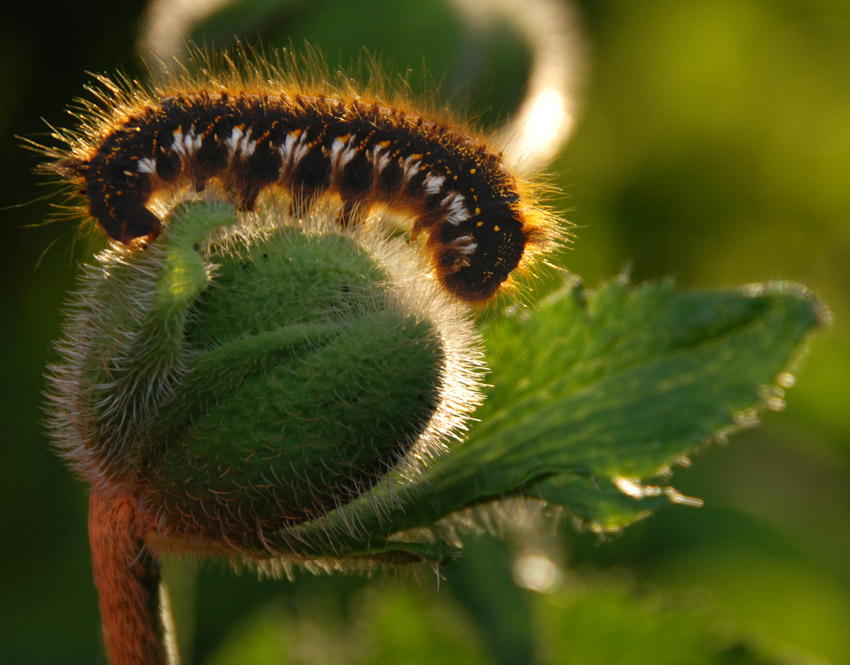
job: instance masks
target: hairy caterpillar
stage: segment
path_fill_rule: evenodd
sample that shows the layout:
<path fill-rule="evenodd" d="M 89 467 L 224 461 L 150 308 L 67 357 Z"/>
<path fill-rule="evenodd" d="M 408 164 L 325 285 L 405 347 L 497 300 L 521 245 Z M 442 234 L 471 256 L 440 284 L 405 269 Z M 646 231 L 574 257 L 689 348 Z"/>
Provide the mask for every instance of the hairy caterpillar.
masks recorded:
<path fill-rule="evenodd" d="M 289 196 L 294 214 L 302 216 L 324 195 L 341 199 L 340 224 L 360 224 L 374 207 L 381 206 L 413 217 L 412 237 L 427 233 L 426 245 L 438 280 L 453 295 L 467 302 L 487 301 L 530 255 L 548 245 L 553 235 L 548 216 L 535 203 L 528 186 L 509 171 L 500 154 L 457 124 L 411 110 L 403 102 L 334 89 L 319 75 L 307 84 L 284 66 L 254 62 L 244 53 L 238 65 L 228 58 L 229 74 L 223 77 L 174 76 L 148 90 L 127 82 L 123 87 L 101 76 L 106 91 L 98 93 L 106 108 L 85 107 L 80 130 L 58 137 L 70 144 L 70 151 L 46 150 L 55 160 L 46 167 L 67 179 L 87 200 L 89 213 L 111 238 L 127 245 L 139 238 L 154 239 L 163 223 L 148 207 L 152 199 L 190 188 L 200 193 L 213 181 L 243 212 L 256 209 L 258 198 L 268 191 Z M 207 73 L 216 67 L 197 67 Z"/>

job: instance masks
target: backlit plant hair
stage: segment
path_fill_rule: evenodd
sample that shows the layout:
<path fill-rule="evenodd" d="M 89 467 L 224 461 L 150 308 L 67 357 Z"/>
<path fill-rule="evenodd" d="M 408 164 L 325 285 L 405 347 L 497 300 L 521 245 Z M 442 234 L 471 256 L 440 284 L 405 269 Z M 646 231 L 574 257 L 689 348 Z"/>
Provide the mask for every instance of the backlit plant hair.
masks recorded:
<path fill-rule="evenodd" d="M 274 206 L 240 218 L 230 206 L 212 200 L 184 203 L 172 210 L 161 236 L 143 250 L 113 245 L 84 271 L 59 348 L 62 360 L 51 368 L 51 418 L 54 440 L 78 474 L 91 485 L 89 528 L 107 649 L 115 663 L 156 662 L 161 636 L 150 634 L 158 581 L 157 553 L 164 551 L 241 555 L 260 560 L 310 558 L 309 538 L 332 544 L 356 534 L 363 510 L 379 516 L 396 501 L 394 485 L 414 482 L 427 460 L 443 453 L 480 399 L 478 384 L 483 366 L 477 338 L 464 310 L 427 278 L 421 256 L 403 240 L 337 227 L 332 210 L 321 208 L 299 221 Z M 322 521 L 330 513 L 341 515 L 345 530 L 326 528 Z M 124 653 L 127 644 L 147 644 L 141 656 Z M 357 560 L 355 567 L 382 563 L 378 557 Z M 317 557 L 319 565 L 340 566 L 334 557 Z"/>
<path fill-rule="evenodd" d="M 175 658 L 160 615 L 159 561 L 166 552 L 211 555 L 242 561 L 264 573 L 365 569 L 420 562 L 438 566 L 459 555 L 459 533 L 516 506 L 567 512 L 596 532 L 617 531 L 668 501 L 694 505 L 700 502 L 653 483 L 707 441 L 754 423 L 759 408 L 780 408 L 793 379 L 786 365 L 807 333 L 828 320 L 828 312 L 802 287 L 782 283 L 720 292 L 678 292 L 669 282 L 632 288 L 623 276 L 589 293 L 574 282 L 537 301 L 533 313 L 516 306 L 490 309 L 473 327 L 473 304 L 495 301 L 563 235 L 515 170 L 529 168 L 552 153 L 502 154 L 487 138 L 440 112 L 418 110 L 397 93 L 373 85 L 366 93 L 346 78 L 302 74 L 289 55 L 274 64 L 243 54 L 201 57 L 151 86 L 100 77 L 92 101 L 80 104 L 77 129 L 53 133 L 60 145 L 41 149 L 108 247 L 86 266 L 69 305 L 58 360 L 50 369 L 50 420 L 54 442 L 79 476 L 91 485 L 89 531 L 106 648 L 112 665 L 156 664 Z M 482 404 L 483 342 L 495 378 Z M 567 117 L 544 104 L 530 106 L 528 117 Z M 471 427 L 463 446 L 452 445 Z"/>
<path fill-rule="evenodd" d="M 421 115 L 395 94 L 359 93 L 345 77 L 332 86 L 322 68 L 306 75 L 291 55 L 273 65 L 243 51 L 213 58 L 196 53 L 190 64 L 150 87 L 99 77 L 95 103 L 80 104 L 78 128 L 54 134 L 67 148 L 47 148 L 49 170 L 63 177 L 112 242 L 84 271 L 70 306 L 59 361 L 50 368 L 50 409 L 53 440 L 79 476 L 91 485 L 89 529 L 106 646 L 112 663 L 152 663 L 164 660 L 162 625 L 157 621 L 159 554 L 169 552 L 239 555 L 253 561 L 304 562 L 311 568 L 365 567 L 406 561 L 395 552 L 353 555 L 345 541 L 360 536 L 360 523 L 377 521 L 415 486 L 424 464 L 445 452 L 481 399 L 482 354 L 464 302 L 484 301 L 557 237 L 548 214 L 536 205 L 530 187 L 512 174 L 485 142 L 442 114 Z M 407 240 L 381 220 L 412 218 Z M 428 238 L 421 248 L 410 242 L 422 234 Z"/>

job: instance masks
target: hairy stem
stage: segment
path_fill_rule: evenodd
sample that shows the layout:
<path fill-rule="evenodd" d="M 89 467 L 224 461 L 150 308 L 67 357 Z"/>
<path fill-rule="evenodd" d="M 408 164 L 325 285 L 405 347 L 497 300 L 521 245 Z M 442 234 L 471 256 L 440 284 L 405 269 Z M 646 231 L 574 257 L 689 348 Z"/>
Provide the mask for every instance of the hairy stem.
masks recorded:
<path fill-rule="evenodd" d="M 164 631 L 160 616 L 160 567 L 158 561 L 143 544 L 144 521 L 139 513 L 137 499 L 125 494 L 116 496 L 93 492 L 90 497 L 89 528 L 94 580 L 99 596 L 99 607 L 102 621 L 104 645 L 110 665 L 168 665 L 168 660 L 163 640 Z"/>

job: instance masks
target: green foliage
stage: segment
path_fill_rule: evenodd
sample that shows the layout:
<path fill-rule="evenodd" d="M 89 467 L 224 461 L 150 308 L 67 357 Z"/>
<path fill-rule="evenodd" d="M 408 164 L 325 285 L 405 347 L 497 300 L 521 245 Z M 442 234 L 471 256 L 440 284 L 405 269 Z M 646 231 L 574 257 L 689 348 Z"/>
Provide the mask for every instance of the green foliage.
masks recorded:
<path fill-rule="evenodd" d="M 262 233 L 247 222 L 230 240 L 206 242 L 206 235 L 237 222 L 234 210 L 200 201 L 175 210 L 159 240 L 143 252 L 106 254 L 87 269 L 54 373 L 53 415 L 59 444 L 88 479 L 105 471 L 142 485 L 146 504 L 176 520 L 165 532 L 261 554 L 276 549 L 286 556 L 394 563 L 420 558 L 440 563 L 452 559 L 457 545 L 446 537 L 456 513 L 506 497 L 538 499 L 571 512 L 597 531 L 616 530 L 649 513 L 664 498 L 686 502 L 674 489 L 644 485 L 714 437 L 752 423 L 759 408 L 781 403 L 782 389 L 776 385 L 805 336 L 827 318 L 822 306 L 800 286 L 782 285 L 713 292 L 678 291 L 670 282 L 633 287 L 620 278 L 591 293 L 568 284 L 526 311 L 512 307 L 481 322 L 494 385 L 462 445 L 420 467 L 419 459 L 433 455 L 432 423 L 466 407 L 466 385 L 475 376 L 452 364 L 451 354 L 475 356 L 476 348 L 462 345 L 469 334 L 457 323 L 440 327 L 402 278 L 386 274 L 369 252 L 389 251 L 382 240 L 370 250 L 366 237 L 341 237 L 324 226 L 308 233 L 287 216 L 264 212 L 262 224 L 276 230 Z M 437 539 L 400 533 L 415 528 L 430 529 Z M 405 455 L 413 458 L 378 482 Z"/>
<path fill-rule="evenodd" d="M 799 286 L 785 284 L 715 292 L 681 291 L 666 283 L 632 287 L 619 279 L 590 294 L 577 287 L 564 287 L 530 311 L 510 312 L 487 321 L 484 330 L 494 386 L 463 446 L 433 464 L 409 501 L 383 519 L 394 529 L 431 525 L 455 511 L 508 495 L 536 497 L 566 509 L 599 530 L 620 529 L 667 500 L 684 501 L 673 489 L 641 486 L 718 436 L 754 422 L 756 412 L 768 405 L 778 409 L 782 391 L 774 382 L 783 375 L 809 333 L 823 323 L 827 313 L 816 299 Z"/>
<path fill-rule="evenodd" d="M 339 233 L 326 216 L 313 215 L 313 227 L 275 211 L 264 211 L 254 220 L 238 220 L 232 210 L 202 201 L 181 206 L 166 220 L 164 233 L 145 251 L 108 251 L 86 269 L 52 379 L 56 439 L 84 475 L 95 483 L 103 470 L 133 487 L 156 517 L 159 534 L 266 563 L 342 569 L 425 562 L 444 564 L 457 557 L 457 523 L 503 499 L 515 498 L 565 510 L 600 532 L 620 529 L 656 509 L 664 499 L 691 503 L 674 490 L 648 484 L 711 439 L 753 422 L 759 409 L 778 406 L 792 376 L 786 369 L 806 337 L 829 318 L 824 308 L 800 286 L 781 284 L 718 292 L 679 291 L 670 282 L 634 286 L 619 278 L 590 293 L 573 282 L 524 311 L 513 306 L 479 322 L 485 336 L 493 389 L 462 445 L 435 455 L 434 439 L 445 439 L 454 426 L 433 425 L 468 408 L 477 350 L 461 315 L 435 292 L 417 292 L 403 242 Z M 408 628 L 404 645 L 387 644 L 383 658 L 398 658 L 416 633 Z M 385 263 L 392 251 L 400 252 L 407 274 Z M 221 226 L 235 226 L 229 238 L 215 240 Z"/>
<path fill-rule="evenodd" d="M 850 662 L 846 631 L 850 594 L 846 525 L 850 522 L 850 409 L 845 408 L 850 362 L 846 170 L 850 129 L 848 6 L 843 0 L 713 0 L 604 3 L 580 0 L 592 69 L 576 134 L 552 171 L 553 184 L 572 198 L 555 202 L 580 227 L 574 249 L 559 260 L 594 286 L 630 260 L 639 281 L 674 274 L 682 285 L 726 285 L 782 277 L 803 281 L 829 302 L 837 322 L 814 346 L 784 414 L 769 414 L 763 426 L 694 458 L 694 468 L 676 471 L 674 483 L 686 493 L 706 498 L 706 507 L 698 511 L 671 507 L 607 540 L 561 528 L 557 535 L 568 567 L 617 564 L 661 588 L 698 586 L 711 592 L 741 630 L 775 644 L 791 642 L 820 655 L 797 654 L 792 663 Z M 41 419 L 42 374 L 78 256 L 86 253 L 91 236 L 77 233 L 78 219 L 42 226 L 52 207 L 30 172 L 38 159 L 22 153 L 12 134 L 38 138 L 46 132 L 42 118 L 57 126 L 68 122 L 63 110 L 90 77 L 84 71 L 114 71 L 116 64 L 144 78 L 135 50 L 141 4 L 91 3 L 74 5 L 73 11 L 23 4 L 8 17 L 1 75 L 6 92 L 0 112 L 5 127 L 3 205 L 34 201 L 33 205 L 6 211 L 2 252 L 4 326 L 0 325 L 4 461 L 2 524 L 11 540 L 0 557 L 6 576 L 0 613 L 0 638 L 7 661 L 23 663 L 90 663 L 98 649 L 97 610 L 85 533 L 85 493 L 49 449 Z M 287 2 L 283 13 L 256 21 L 240 34 L 249 41 L 260 34 L 268 46 L 306 39 L 347 63 L 365 43 L 401 70 L 425 63 L 445 87 L 489 122 L 509 114 L 525 83 L 524 50 L 493 39 L 491 31 L 471 31 L 445 3 L 334 2 Z M 301 577 L 290 585 L 233 577 L 214 566 L 200 574 L 196 649 L 200 663 L 233 624 L 271 595 L 288 609 L 308 597 L 345 598 L 355 579 Z M 450 604 L 479 602 L 468 616 L 488 644 L 496 640 L 485 630 L 486 616 L 517 617 L 507 555 L 478 539 L 475 551 L 444 569 L 438 596 L 430 594 L 435 583 L 407 584 L 401 593 L 418 598 L 429 615 Z M 558 500 L 587 521 L 614 527 L 668 501 L 664 494 L 635 501 L 602 478 L 564 473 Z M 324 641 L 346 644 L 350 636 L 340 624 L 325 623 Z M 222 45 L 239 31 L 234 21 L 222 21 Z M 325 616 L 301 605 L 301 615 L 321 623 Z M 478 585 L 470 581 L 479 567 L 490 572 Z M 533 658 L 499 662 L 547 662 L 538 654 Z M 48 57 L 62 43 L 62 57 Z M 500 624 L 503 636 L 516 624 Z M 68 40 L 79 33 L 97 38 Z M 199 39 L 211 44 L 209 29 Z"/>
<path fill-rule="evenodd" d="M 754 652 L 751 646 L 741 642 L 707 599 L 696 594 L 665 594 L 650 591 L 636 592 L 627 582 L 601 579 L 580 585 L 577 589 L 538 598 L 535 609 L 539 618 L 540 637 L 552 665 L 625 665 L 635 663 L 653 663 L 657 665 L 765 665 L 776 662 Z"/>
<path fill-rule="evenodd" d="M 780 663 L 740 638 L 724 615 L 703 593 L 662 594 L 656 590 L 637 589 L 633 583 L 615 576 L 590 576 L 585 581 L 571 580 L 564 588 L 552 593 L 525 597 L 534 622 L 533 652 L 548 665 L 625 665 L 633 663 L 652 663 L 659 665 L 768 665 Z M 239 622 L 223 641 L 206 665 L 235 665 L 249 660 L 258 665 L 286 662 L 320 665 L 331 662 L 341 665 L 398 663 L 425 664 L 440 662 L 458 662 L 489 665 L 501 662 L 498 654 L 487 648 L 463 609 L 450 600 L 427 593 L 417 597 L 395 586 L 361 592 L 353 601 L 358 615 L 341 616 L 330 607 L 313 607 L 308 614 L 290 610 L 277 603 L 267 604 Z M 341 642 L 333 640 L 339 630 L 345 636 Z"/>

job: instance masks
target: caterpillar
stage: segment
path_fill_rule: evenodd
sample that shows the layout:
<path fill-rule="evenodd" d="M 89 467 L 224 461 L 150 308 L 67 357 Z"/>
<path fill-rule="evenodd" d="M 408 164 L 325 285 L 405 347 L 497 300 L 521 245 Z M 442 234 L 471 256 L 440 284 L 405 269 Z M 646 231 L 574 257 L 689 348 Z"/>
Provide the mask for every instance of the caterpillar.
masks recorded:
<path fill-rule="evenodd" d="M 190 189 L 201 193 L 212 181 L 243 211 L 255 210 L 260 196 L 269 190 L 289 195 L 293 212 L 300 217 L 324 196 L 336 196 L 341 202 L 339 220 L 342 225 L 361 224 L 378 205 L 412 217 L 411 237 L 427 234 L 425 245 L 438 281 L 454 296 L 469 303 L 487 301 L 532 254 L 549 246 L 554 235 L 548 215 L 535 202 L 529 186 L 511 173 L 500 153 L 490 148 L 485 140 L 452 123 L 382 99 L 350 91 L 342 92 L 320 83 L 304 84 L 278 66 L 270 72 L 283 81 L 272 84 L 273 77 L 237 73 L 231 60 L 229 79 L 174 78 L 149 90 L 119 85 L 101 76 L 108 93 L 100 94 L 105 108 L 83 114 L 82 128 L 61 138 L 72 145 L 70 151 L 47 151 L 56 159 L 46 167 L 69 181 L 87 200 L 89 214 L 113 240 L 130 245 L 140 238 L 152 241 L 162 230 L 162 220 L 147 207 L 155 196 Z M 243 69 L 257 71 L 246 54 Z"/>

